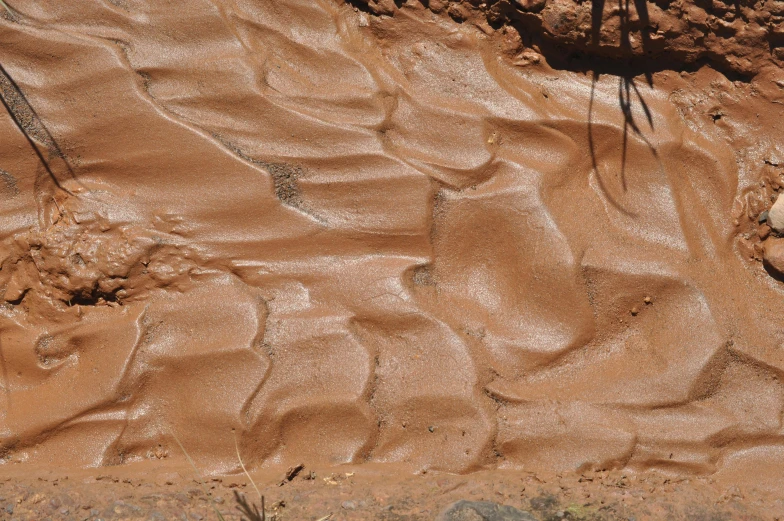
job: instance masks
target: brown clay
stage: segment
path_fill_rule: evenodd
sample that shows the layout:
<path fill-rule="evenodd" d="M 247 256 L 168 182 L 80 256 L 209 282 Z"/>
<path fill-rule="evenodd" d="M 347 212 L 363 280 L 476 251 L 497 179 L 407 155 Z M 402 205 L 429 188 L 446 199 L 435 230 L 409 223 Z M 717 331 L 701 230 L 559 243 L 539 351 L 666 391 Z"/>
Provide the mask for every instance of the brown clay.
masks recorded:
<path fill-rule="evenodd" d="M 759 232 L 759 215 L 770 207 L 782 185 L 784 81 L 777 38 L 778 4 L 702 7 L 692 3 L 647 4 L 649 19 L 604 5 L 597 44 L 591 43 L 591 3 L 437 2 L 239 1 L 191 3 L 185 8 L 138 0 L 21 4 L 0 22 L 3 45 L 0 90 L 8 108 L 0 120 L 0 457 L 0 474 L 36 465 L 74 469 L 133 464 L 154 468 L 166 461 L 184 462 L 180 441 L 205 473 L 240 473 L 234 437 L 249 468 L 378 463 L 412 471 L 462 473 L 498 469 L 578 474 L 606 470 L 721 479 L 766 487 L 784 478 L 783 284 L 763 269 L 784 273 L 781 240 Z"/>

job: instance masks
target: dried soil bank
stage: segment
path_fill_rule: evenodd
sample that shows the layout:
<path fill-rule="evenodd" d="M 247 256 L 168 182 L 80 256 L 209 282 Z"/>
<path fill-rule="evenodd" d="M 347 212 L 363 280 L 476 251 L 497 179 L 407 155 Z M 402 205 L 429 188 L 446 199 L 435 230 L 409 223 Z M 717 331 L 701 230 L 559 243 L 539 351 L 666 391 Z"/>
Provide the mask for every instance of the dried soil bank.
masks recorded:
<path fill-rule="evenodd" d="M 522 510 L 538 521 L 653 521 L 682 519 L 720 521 L 741 520 L 752 521 L 780 519 L 784 512 L 784 499 L 773 500 L 756 490 L 726 483 L 722 478 L 674 478 L 646 472 L 630 474 L 622 471 L 553 474 L 498 470 L 484 471 L 462 476 L 432 472 L 414 476 L 391 464 L 365 464 L 338 468 L 307 468 L 293 480 L 280 486 L 285 471 L 267 471 L 253 477 L 264 498 L 268 521 L 292 521 L 329 519 L 333 521 L 434 521 L 449 505 L 462 500 L 491 502 Z M 133 465 L 95 471 L 76 471 L 65 474 L 51 471 L 36 471 L 37 477 L 19 476 L 0 478 L 0 518 L 9 520 L 46 519 L 53 521 L 93 520 L 196 521 L 217 520 L 216 508 L 227 521 L 254 520 L 241 513 L 242 503 L 258 506 L 260 502 L 254 487 L 242 476 L 215 476 L 196 482 L 192 470 L 162 465 L 151 473 L 148 465 L 142 472 Z"/>
<path fill-rule="evenodd" d="M 0 119 L 0 252 L 2 396 L 0 436 L 5 472 L 31 465 L 80 468 L 182 459 L 175 434 L 205 471 L 238 472 L 232 428 L 249 467 L 375 462 L 460 473 L 490 468 L 565 471 L 614 468 L 682 476 L 721 474 L 765 487 L 784 477 L 782 284 L 763 267 L 759 217 L 781 188 L 784 156 L 781 128 L 784 76 L 769 56 L 742 82 L 705 67 L 689 74 L 663 70 L 635 78 L 554 70 L 511 29 L 460 24 L 411 0 L 383 17 L 329 1 L 190 2 L 186 7 L 129 0 L 66 3 L 27 2 L 19 15 L 0 20 L 4 76 L 0 85 L 9 112 Z"/>
<path fill-rule="evenodd" d="M 665 70 L 695 70 L 706 64 L 732 77 L 751 78 L 768 66 L 781 67 L 784 63 L 784 3 L 775 0 L 729 1 L 638 0 L 617 2 L 569 0 L 419 0 L 432 11 L 449 16 L 457 22 L 474 24 L 488 35 L 499 29 L 511 29 L 520 36 L 520 42 L 544 54 L 551 65 L 575 70 L 609 72 L 625 75 L 632 71 L 636 74 Z M 394 0 L 350 0 L 354 4 L 375 14 L 394 15 L 400 6 L 413 3 Z"/>

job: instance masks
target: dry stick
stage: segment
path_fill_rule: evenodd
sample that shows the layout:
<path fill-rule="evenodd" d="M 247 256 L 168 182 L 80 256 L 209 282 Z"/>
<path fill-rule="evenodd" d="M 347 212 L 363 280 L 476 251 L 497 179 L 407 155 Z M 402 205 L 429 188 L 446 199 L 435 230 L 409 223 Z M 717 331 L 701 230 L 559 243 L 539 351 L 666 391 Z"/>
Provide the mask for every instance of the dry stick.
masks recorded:
<path fill-rule="evenodd" d="M 239 451 L 238 443 L 236 433 L 232 428 L 232 432 L 234 440 L 237 457 L 243 471 L 248 478 L 262 501 L 264 500 L 263 496 L 245 467 Z"/>
<path fill-rule="evenodd" d="M 0 0 L 0 4 L 4 7 L 9 14 L 13 16 L 14 14 L 14 13 L 8 5 L 2 0 Z"/>
<path fill-rule="evenodd" d="M 234 440 L 237 457 L 243 471 L 248 478 L 251 483 L 256 491 L 259 497 L 261 502 L 262 516 L 262 520 L 266 519 L 265 503 L 265 499 L 258 488 L 253 479 L 248 472 L 244 464 L 239 451 L 238 443 L 235 430 L 232 428 L 232 433 Z"/>
<path fill-rule="evenodd" d="M 194 462 L 174 432 L 170 430 L 170 433 L 177 443 L 183 452 L 198 478 L 200 477 L 200 473 L 197 468 Z M 214 510 L 220 521 L 225 521 L 225 519 L 216 506 L 213 499 L 211 499 L 210 503 Z M 200 479 L 196 480 L 206 497 L 211 498 Z"/>
<path fill-rule="evenodd" d="M 232 433 L 234 438 L 236 454 L 239 462 L 243 471 L 253 486 L 259 496 L 261 501 L 262 513 L 262 521 L 266 521 L 265 501 L 264 497 L 259 490 L 255 483 L 253 479 L 248 472 L 245 466 L 241 457 L 239 449 L 235 430 L 232 428 Z M 331 519 L 333 514 L 331 513 L 321 518 L 316 521 L 326 521 Z"/>

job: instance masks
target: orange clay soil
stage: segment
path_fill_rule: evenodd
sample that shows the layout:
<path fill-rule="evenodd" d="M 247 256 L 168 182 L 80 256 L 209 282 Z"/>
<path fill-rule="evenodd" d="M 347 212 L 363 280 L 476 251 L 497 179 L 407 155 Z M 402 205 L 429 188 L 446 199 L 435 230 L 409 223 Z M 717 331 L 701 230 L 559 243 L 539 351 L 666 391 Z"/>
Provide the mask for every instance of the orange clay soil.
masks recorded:
<path fill-rule="evenodd" d="M 422 493 L 414 472 L 469 474 L 462 481 L 492 491 L 492 483 L 557 472 L 567 481 L 598 470 L 705 485 L 710 506 L 737 486 L 782 513 L 780 482 L 784 479 L 784 274 L 784 246 L 760 219 L 784 185 L 784 74 L 780 66 L 781 2 L 723 6 L 698 3 L 570 4 L 571 0 L 461 2 L 297 0 L 188 1 L 94 0 L 59 2 L 29 0 L 0 17 L 0 214 L 0 477 L 9 476 L 4 491 L 43 471 L 102 474 L 132 466 L 141 478 L 171 465 L 190 473 L 176 438 L 210 477 L 241 473 L 234 441 L 250 471 L 280 473 L 301 462 L 308 468 L 386 468 L 391 494 Z M 640 479 L 628 485 L 641 494 L 669 493 Z M 736 32 L 710 26 L 719 15 Z M 572 24 L 567 32 L 552 29 L 561 18 Z"/>

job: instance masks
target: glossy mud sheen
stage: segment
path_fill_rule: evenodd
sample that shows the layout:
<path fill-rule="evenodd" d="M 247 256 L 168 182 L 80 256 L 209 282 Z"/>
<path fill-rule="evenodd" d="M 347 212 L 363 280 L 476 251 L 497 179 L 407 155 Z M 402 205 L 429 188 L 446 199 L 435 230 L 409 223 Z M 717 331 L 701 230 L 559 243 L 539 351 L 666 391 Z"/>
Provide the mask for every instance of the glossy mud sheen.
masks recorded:
<path fill-rule="evenodd" d="M 598 469 L 658 470 L 677 475 L 735 475 L 775 481 L 784 473 L 783 284 L 763 268 L 757 216 L 772 204 L 784 173 L 784 73 L 767 60 L 740 82 L 707 67 L 688 73 L 662 69 L 645 78 L 554 70 L 507 27 L 460 23 L 413 0 L 385 15 L 326 0 L 153 3 L 131 0 L 27 3 L 19 16 L 0 20 L 3 70 L 0 86 L 8 111 L 0 117 L 0 269 L 1 447 L 4 464 L 88 467 L 182 458 L 175 436 L 206 472 L 239 471 L 234 439 L 248 467 L 375 462 L 460 473 L 493 468 L 559 471 Z"/>

